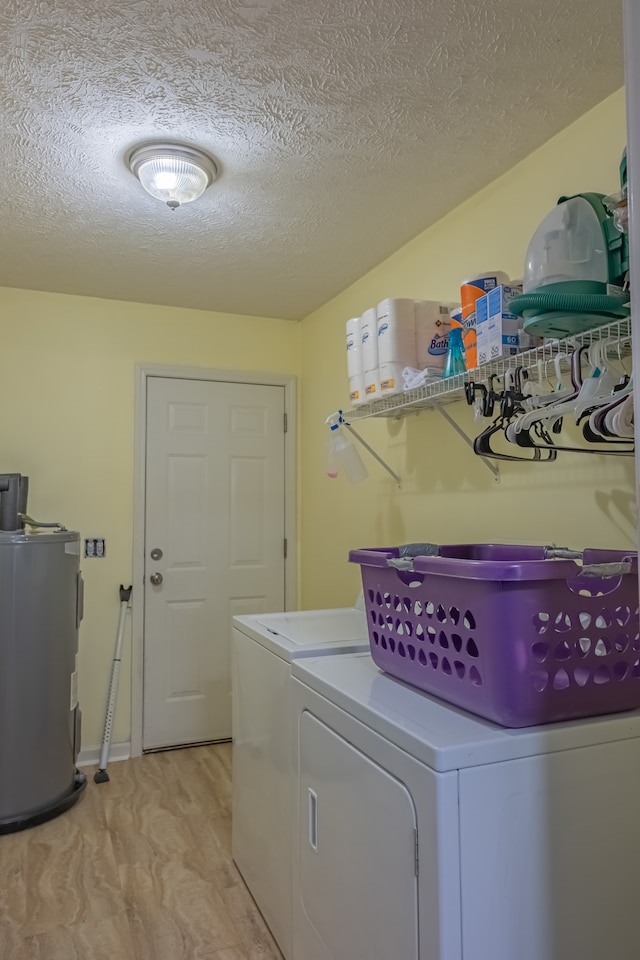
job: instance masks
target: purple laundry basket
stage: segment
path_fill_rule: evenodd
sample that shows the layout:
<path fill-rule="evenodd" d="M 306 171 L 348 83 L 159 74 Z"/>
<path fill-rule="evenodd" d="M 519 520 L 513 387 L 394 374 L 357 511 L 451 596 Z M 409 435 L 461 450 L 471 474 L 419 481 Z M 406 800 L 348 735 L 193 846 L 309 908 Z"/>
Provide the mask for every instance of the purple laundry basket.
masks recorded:
<path fill-rule="evenodd" d="M 435 547 L 425 544 L 351 551 L 349 560 L 361 566 L 372 658 L 382 670 L 435 696 L 506 727 L 521 727 L 627 710 L 640 707 L 640 634 L 638 600 L 637 553 L 592 549 L 581 552 L 520 545 L 467 544 Z"/>

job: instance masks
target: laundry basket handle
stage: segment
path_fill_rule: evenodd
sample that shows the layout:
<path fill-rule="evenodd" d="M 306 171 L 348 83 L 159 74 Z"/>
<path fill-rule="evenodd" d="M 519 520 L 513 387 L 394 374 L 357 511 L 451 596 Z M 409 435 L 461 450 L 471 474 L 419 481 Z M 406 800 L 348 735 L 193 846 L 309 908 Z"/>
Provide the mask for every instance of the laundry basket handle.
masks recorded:
<path fill-rule="evenodd" d="M 603 578 L 626 575 L 632 572 L 633 566 L 631 559 L 624 558 L 618 561 L 611 561 L 598 563 L 584 564 L 579 572 L 578 576 L 589 578 Z M 583 561 L 584 556 L 582 551 L 577 551 L 562 547 L 545 547 L 545 559 L 571 559 Z"/>
<path fill-rule="evenodd" d="M 413 558 L 418 557 L 430 557 L 439 556 L 440 550 L 439 545 L 431 543 L 408 543 L 398 547 L 398 557 L 392 557 L 387 559 L 387 565 L 401 571 L 414 571 Z"/>

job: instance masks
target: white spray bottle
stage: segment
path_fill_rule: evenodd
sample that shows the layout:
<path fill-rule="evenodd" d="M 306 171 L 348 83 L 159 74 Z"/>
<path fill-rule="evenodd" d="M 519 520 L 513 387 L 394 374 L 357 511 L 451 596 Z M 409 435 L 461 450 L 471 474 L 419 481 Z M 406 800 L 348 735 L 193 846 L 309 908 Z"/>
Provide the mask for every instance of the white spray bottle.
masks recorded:
<path fill-rule="evenodd" d="M 334 480 L 340 472 L 344 473 L 352 483 L 360 482 L 368 477 L 368 472 L 355 445 L 347 435 L 340 428 L 341 422 L 338 414 L 334 414 L 325 421 L 330 425 L 330 432 L 327 444 L 327 475 Z"/>

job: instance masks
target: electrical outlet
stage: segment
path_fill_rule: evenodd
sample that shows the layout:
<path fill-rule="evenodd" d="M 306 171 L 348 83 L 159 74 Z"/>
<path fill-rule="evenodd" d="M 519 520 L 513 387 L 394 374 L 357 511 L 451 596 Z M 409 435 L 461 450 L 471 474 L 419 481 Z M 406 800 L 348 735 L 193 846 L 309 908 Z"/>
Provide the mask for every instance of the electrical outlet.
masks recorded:
<path fill-rule="evenodd" d="M 84 555 L 87 558 L 104 558 L 106 554 L 106 542 L 105 538 L 86 538 L 84 541 L 85 546 Z"/>

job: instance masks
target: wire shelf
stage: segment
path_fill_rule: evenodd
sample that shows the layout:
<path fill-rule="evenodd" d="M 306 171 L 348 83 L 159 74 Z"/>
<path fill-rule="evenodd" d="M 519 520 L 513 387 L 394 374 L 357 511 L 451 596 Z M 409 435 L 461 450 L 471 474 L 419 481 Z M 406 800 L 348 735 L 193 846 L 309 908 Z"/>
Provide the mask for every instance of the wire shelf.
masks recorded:
<path fill-rule="evenodd" d="M 528 351 L 494 361 L 459 375 L 435 381 L 421 387 L 386 397 L 342 412 L 343 419 L 350 422 L 374 417 L 383 418 L 401 418 L 420 411 L 461 399 L 464 395 L 464 384 L 469 381 L 487 384 L 492 376 L 501 376 L 518 368 L 534 371 L 545 379 L 550 375 L 552 366 L 559 355 L 570 357 L 575 349 L 603 340 L 611 340 L 620 359 L 631 353 L 631 317 L 616 320 L 567 338 L 547 341 L 543 345 Z"/>

